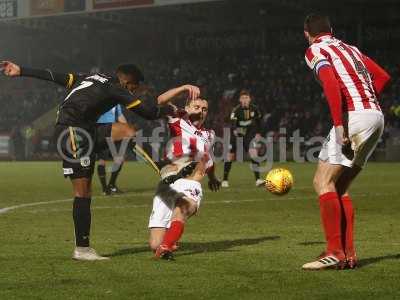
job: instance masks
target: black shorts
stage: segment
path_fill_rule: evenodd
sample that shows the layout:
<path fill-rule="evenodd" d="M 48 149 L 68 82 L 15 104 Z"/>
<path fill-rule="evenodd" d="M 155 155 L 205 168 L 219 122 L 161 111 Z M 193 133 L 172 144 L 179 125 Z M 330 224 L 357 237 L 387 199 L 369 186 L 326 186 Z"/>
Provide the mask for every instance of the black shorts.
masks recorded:
<path fill-rule="evenodd" d="M 103 124 L 99 124 L 97 125 L 96 134 L 96 146 L 97 160 L 113 160 L 114 158 L 112 154 L 108 143 L 107 142 L 107 138 L 111 138 L 112 128 L 112 123 L 105 123 Z M 119 152 L 121 144 L 121 142 L 115 142 L 115 149 L 117 152 L 117 154 L 121 154 Z M 123 155 L 125 154 L 124 152 Z"/>
<path fill-rule="evenodd" d="M 55 128 L 54 137 L 58 153 L 63 161 L 63 171 L 64 177 L 73 179 L 82 178 L 91 178 L 93 174 L 96 157 L 96 128 L 85 128 L 62 125 L 58 124 Z"/>
<path fill-rule="evenodd" d="M 97 156 L 97 160 L 113 161 L 114 159 L 118 158 L 118 159 L 122 157 L 120 156 L 125 156 L 125 153 L 120 153 L 121 147 L 121 142 L 115 142 L 114 145 L 115 143 L 116 156 L 114 157 L 109 147 L 98 149 L 96 150 Z"/>
<path fill-rule="evenodd" d="M 108 149 L 110 148 L 106 148 L 101 150 L 97 153 L 96 159 L 97 157 L 97 160 L 106 160 L 104 161 L 112 160 L 112 155 L 110 150 Z"/>
<path fill-rule="evenodd" d="M 112 123 L 105 123 L 103 124 L 97 124 L 96 129 L 96 152 L 100 153 L 104 151 L 106 154 L 108 150 L 109 148 L 107 142 L 107 138 L 111 138 L 112 128 Z"/>
<path fill-rule="evenodd" d="M 257 146 L 255 140 L 253 140 L 255 137 L 255 134 L 250 133 L 243 136 L 240 136 L 236 137 L 231 131 L 230 140 L 229 153 L 237 153 L 238 149 L 242 145 L 243 149 L 246 153 L 252 148 L 256 148 Z M 241 138 L 242 142 L 239 142 Z M 253 141 L 253 143 L 252 144 L 252 139 Z"/>

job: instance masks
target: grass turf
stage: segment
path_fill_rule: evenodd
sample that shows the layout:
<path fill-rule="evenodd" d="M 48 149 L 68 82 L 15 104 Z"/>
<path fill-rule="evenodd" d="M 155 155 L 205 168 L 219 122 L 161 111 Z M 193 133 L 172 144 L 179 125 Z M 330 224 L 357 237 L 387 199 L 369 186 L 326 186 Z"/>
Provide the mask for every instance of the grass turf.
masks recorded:
<path fill-rule="evenodd" d="M 92 244 L 98 252 L 113 257 L 110 261 L 90 263 L 75 262 L 70 259 L 73 247 L 73 235 L 70 198 L 71 194 L 70 183 L 61 177 L 59 163 L 0 163 L 0 208 L 56 200 L 50 203 L 16 208 L 0 215 L 0 299 L 311 299 L 400 299 L 400 239 L 399 164 L 370 163 L 354 185 L 352 191 L 356 209 L 356 243 L 361 266 L 358 270 L 305 272 L 300 269 L 302 264 L 314 258 L 325 246 L 320 228 L 318 204 L 311 185 L 315 164 L 285 164 L 295 175 L 295 188 L 285 197 L 278 197 L 254 187 L 254 181 L 247 164 L 234 164 L 231 175 L 231 187 L 218 193 L 206 192 L 199 215 L 190 220 L 175 262 L 153 261 L 147 247 L 147 224 L 156 177 L 144 164 L 126 163 L 119 179 L 120 187 L 128 193 L 117 197 L 96 196 L 93 203 Z M 100 195 L 99 187 L 95 178 L 94 195 Z"/>

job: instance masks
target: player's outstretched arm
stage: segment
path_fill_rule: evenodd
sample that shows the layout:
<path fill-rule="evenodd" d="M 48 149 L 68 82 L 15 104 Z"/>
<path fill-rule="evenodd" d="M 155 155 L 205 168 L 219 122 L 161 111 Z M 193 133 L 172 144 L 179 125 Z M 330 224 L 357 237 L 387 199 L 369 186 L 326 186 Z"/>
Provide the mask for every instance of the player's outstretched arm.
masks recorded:
<path fill-rule="evenodd" d="M 160 95 L 156 101 L 152 95 L 138 91 L 131 93 L 122 88 L 113 86 L 110 85 L 110 92 L 109 97 L 119 103 L 124 105 L 127 109 L 132 111 L 144 118 L 149 120 L 153 120 L 162 118 L 173 113 L 175 107 L 168 105 L 171 100 L 178 95 L 184 92 L 188 92 L 190 99 L 196 99 L 200 96 L 200 91 L 198 87 L 187 85 L 172 89 Z"/>
<path fill-rule="evenodd" d="M 164 93 L 159 96 L 158 95 L 157 101 L 159 105 L 166 105 L 170 103 L 174 98 L 183 93 L 186 92 L 188 93 L 188 99 L 193 100 L 197 99 L 200 95 L 200 90 L 197 86 L 189 85 L 184 85 L 179 87 L 171 89 Z"/>
<path fill-rule="evenodd" d="M 31 77 L 43 80 L 50 81 L 54 82 L 67 88 L 71 88 L 74 83 L 75 83 L 77 76 L 71 73 L 61 73 L 53 72 L 48 69 L 44 70 L 28 68 L 29 67 L 22 67 L 10 61 L 1 61 L 1 69 L 4 75 L 11 77 L 17 77 L 22 76 L 27 77 Z"/>

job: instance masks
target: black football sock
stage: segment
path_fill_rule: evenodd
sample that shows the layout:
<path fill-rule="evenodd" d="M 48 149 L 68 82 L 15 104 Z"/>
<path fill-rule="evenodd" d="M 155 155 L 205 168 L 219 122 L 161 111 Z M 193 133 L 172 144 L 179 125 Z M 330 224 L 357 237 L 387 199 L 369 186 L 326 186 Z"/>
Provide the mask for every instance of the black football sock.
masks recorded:
<path fill-rule="evenodd" d="M 259 169 L 260 163 L 253 160 L 251 160 L 251 164 L 253 172 L 254 172 L 255 178 L 256 180 L 260 179 L 260 172 L 258 171 Z"/>
<path fill-rule="evenodd" d="M 97 168 L 98 176 L 100 180 L 102 187 L 103 191 L 106 191 L 107 186 L 106 175 L 105 166 L 103 165 L 98 165 Z"/>
<path fill-rule="evenodd" d="M 112 171 L 109 183 L 109 186 L 115 187 L 117 178 L 122 168 L 123 163 L 119 164 L 114 163 L 113 166 L 113 173 Z"/>
<path fill-rule="evenodd" d="M 223 180 L 226 181 L 228 180 L 229 174 L 232 166 L 232 162 L 230 160 L 229 162 L 225 162 L 224 165 L 224 173 Z"/>
<path fill-rule="evenodd" d="M 91 221 L 91 213 L 90 208 L 91 202 L 91 198 L 85 198 L 75 197 L 73 204 L 73 216 L 75 231 L 76 247 L 89 247 L 89 241 Z"/>

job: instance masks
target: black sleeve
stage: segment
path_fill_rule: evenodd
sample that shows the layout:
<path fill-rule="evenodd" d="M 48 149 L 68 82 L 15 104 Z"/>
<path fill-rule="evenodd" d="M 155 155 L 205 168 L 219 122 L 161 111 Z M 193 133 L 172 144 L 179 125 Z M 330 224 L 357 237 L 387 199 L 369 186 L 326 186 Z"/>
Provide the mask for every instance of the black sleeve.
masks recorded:
<path fill-rule="evenodd" d="M 62 86 L 67 88 L 71 88 L 77 80 L 78 76 L 74 74 L 70 73 L 62 73 L 52 72 L 52 71 L 48 69 L 44 70 L 34 69 L 23 67 L 21 67 L 21 76 L 37 78 L 38 79 L 55 82 L 56 83 Z"/>
<path fill-rule="evenodd" d="M 148 120 L 155 120 L 160 118 L 162 113 L 162 108 L 158 106 L 155 98 L 146 93 L 140 93 L 142 92 L 135 93 L 131 93 L 127 90 L 121 87 L 111 84 L 113 85 L 109 85 L 109 97 L 129 110 Z"/>
<path fill-rule="evenodd" d="M 255 116 L 254 117 L 254 123 L 257 133 L 260 133 L 261 131 L 261 127 L 262 115 L 261 110 L 257 107 L 259 106 L 255 106 L 254 109 Z"/>

